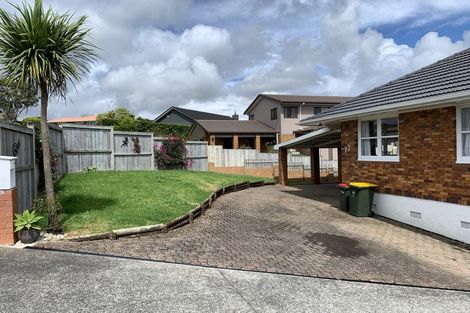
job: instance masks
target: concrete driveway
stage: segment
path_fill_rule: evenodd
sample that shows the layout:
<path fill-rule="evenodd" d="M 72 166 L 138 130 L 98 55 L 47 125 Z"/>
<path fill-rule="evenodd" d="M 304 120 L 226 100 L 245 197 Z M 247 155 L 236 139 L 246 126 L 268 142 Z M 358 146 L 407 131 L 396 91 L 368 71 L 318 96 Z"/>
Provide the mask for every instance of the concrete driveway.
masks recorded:
<path fill-rule="evenodd" d="M 441 288 L 470 290 L 470 251 L 467 247 L 421 231 L 376 218 L 359 218 L 353 217 L 335 208 L 337 193 L 331 185 L 316 186 L 306 185 L 297 187 L 266 186 L 230 194 L 220 198 L 204 217 L 197 219 L 194 224 L 163 234 L 151 234 L 145 236 L 77 243 L 69 242 L 46 243 L 38 246 L 44 248 L 112 255 L 232 269 L 238 269 L 276 273 L 283 273 L 325 278 Z"/>
<path fill-rule="evenodd" d="M 0 248 L 0 312 L 206 312 L 400 312 L 470 312 L 470 293 L 341 281 L 273 274 L 238 271 L 97 256 L 47 251 Z"/>

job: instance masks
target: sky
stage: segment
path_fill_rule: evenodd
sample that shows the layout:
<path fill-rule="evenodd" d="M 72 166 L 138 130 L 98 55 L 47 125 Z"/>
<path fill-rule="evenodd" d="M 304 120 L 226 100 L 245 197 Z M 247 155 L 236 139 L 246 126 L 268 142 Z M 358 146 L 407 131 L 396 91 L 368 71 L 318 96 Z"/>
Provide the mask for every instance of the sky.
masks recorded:
<path fill-rule="evenodd" d="M 243 0 L 67 0 L 44 0 L 45 6 L 51 6 L 58 12 L 73 12 L 77 16 L 84 15 L 88 17 L 87 26 L 92 28 L 90 41 L 98 47 L 100 59 L 92 65 L 90 74 L 77 85 L 77 90 L 70 89 L 68 101 L 52 100 L 49 107 L 49 118 L 99 113 L 123 106 L 137 115 L 153 119 L 170 106 L 176 106 L 228 115 L 242 113 L 259 93 L 354 96 L 457 52 L 470 47 L 470 1 L 452 0 Z M 11 10 L 10 4 L 2 0 L 0 7 Z M 29 110 L 28 115 L 38 115 L 38 108 Z"/>

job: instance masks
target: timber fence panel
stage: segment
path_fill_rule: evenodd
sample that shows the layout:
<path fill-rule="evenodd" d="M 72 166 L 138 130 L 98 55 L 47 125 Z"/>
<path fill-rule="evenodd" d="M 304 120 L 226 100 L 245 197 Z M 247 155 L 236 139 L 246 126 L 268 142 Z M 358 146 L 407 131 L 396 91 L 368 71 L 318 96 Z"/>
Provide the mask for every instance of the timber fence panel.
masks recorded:
<path fill-rule="evenodd" d="M 66 173 L 66 168 L 64 158 L 64 143 L 62 131 L 62 128 L 54 125 L 49 125 L 49 135 L 51 148 L 53 152 L 56 159 L 56 163 L 54 167 L 55 172 L 59 177 Z"/>
<path fill-rule="evenodd" d="M 187 150 L 187 157 L 190 162 L 191 166 L 188 170 L 201 171 L 208 171 L 208 146 L 207 142 L 195 141 L 188 141 L 184 144 Z"/>
<path fill-rule="evenodd" d="M 21 213 L 31 208 L 35 195 L 36 189 L 34 173 L 35 156 L 33 130 L 23 127 L 0 122 L 0 155 L 13 156 L 17 157 L 16 164 L 16 170 L 15 174 L 17 195 L 17 209 L 19 213 Z"/>
<path fill-rule="evenodd" d="M 111 136 L 112 132 L 112 127 L 98 126 L 89 126 L 62 124 L 63 134 L 65 159 L 67 166 L 67 172 L 81 172 L 85 167 L 96 168 L 99 170 L 113 170 L 112 163 L 113 154 L 112 147 L 112 140 Z"/>
<path fill-rule="evenodd" d="M 201 141 L 186 141 L 185 146 L 187 150 L 187 158 L 191 165 L 191 167 L 187 170 L 200 171 L 208 171 L 208 146 L 207 142 Z M 166 138 L 158 137 L 154 137 L 154 145 L 158 148 Z"/>
<path fill-rule="evenodd" d="M 114 168 L 119 171 L 134 170 L 153 170 L 153 137 L 152 133 L 134 132 L 114 131 L 113 135 L 114 159 Z"/>

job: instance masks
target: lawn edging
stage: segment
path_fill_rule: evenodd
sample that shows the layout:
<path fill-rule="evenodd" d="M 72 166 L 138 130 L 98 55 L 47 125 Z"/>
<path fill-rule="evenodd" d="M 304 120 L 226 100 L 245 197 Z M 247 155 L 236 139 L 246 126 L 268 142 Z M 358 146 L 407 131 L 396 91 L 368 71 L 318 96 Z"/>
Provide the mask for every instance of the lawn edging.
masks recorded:
<path fill-rule="evenodd" d="M 161 224 L 142 226 L 112 230 L 113 231 L 64 238 L 64 240 L 78 242 L 105 239 L 116 239 L 119 237 L 129 236 L 142 234 L 150 232 L 166 232 L 178 228 L 187 224 L 192 224 L 195 219 L 204 215 L 206 210 L 210 208 L 216 199 L 226 194 L 252 188 L 275 184 L 275 182 L 256 181 L 252 182 L 246 181 L 241 183 L 226 186 L 218 189 L 214 192 L 205 200 L 197 206 L 186 213 L 172 220 L 165 224 Z"/>

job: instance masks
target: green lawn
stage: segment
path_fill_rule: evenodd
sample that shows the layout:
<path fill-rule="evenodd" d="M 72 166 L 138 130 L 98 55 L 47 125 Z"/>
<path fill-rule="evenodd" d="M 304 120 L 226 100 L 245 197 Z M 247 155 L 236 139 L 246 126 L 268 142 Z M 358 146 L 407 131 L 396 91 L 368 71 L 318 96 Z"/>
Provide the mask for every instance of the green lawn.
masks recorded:
<path fill-rule="evenodd" d="M 214 191 L 220 187 L 249 180 L 254 181 L 262 179 L 248 176 L 201 172 L 171 170 L 173 171 L 142 171 L 82 173 L 68 174 L 57 183 L 58 195 L 63 207 L 60 218 L 64 231 L 69 234 L 83 234 L 101 232 L 122 228 L 165 223 L 185 213 L 207 198 Z"/>

